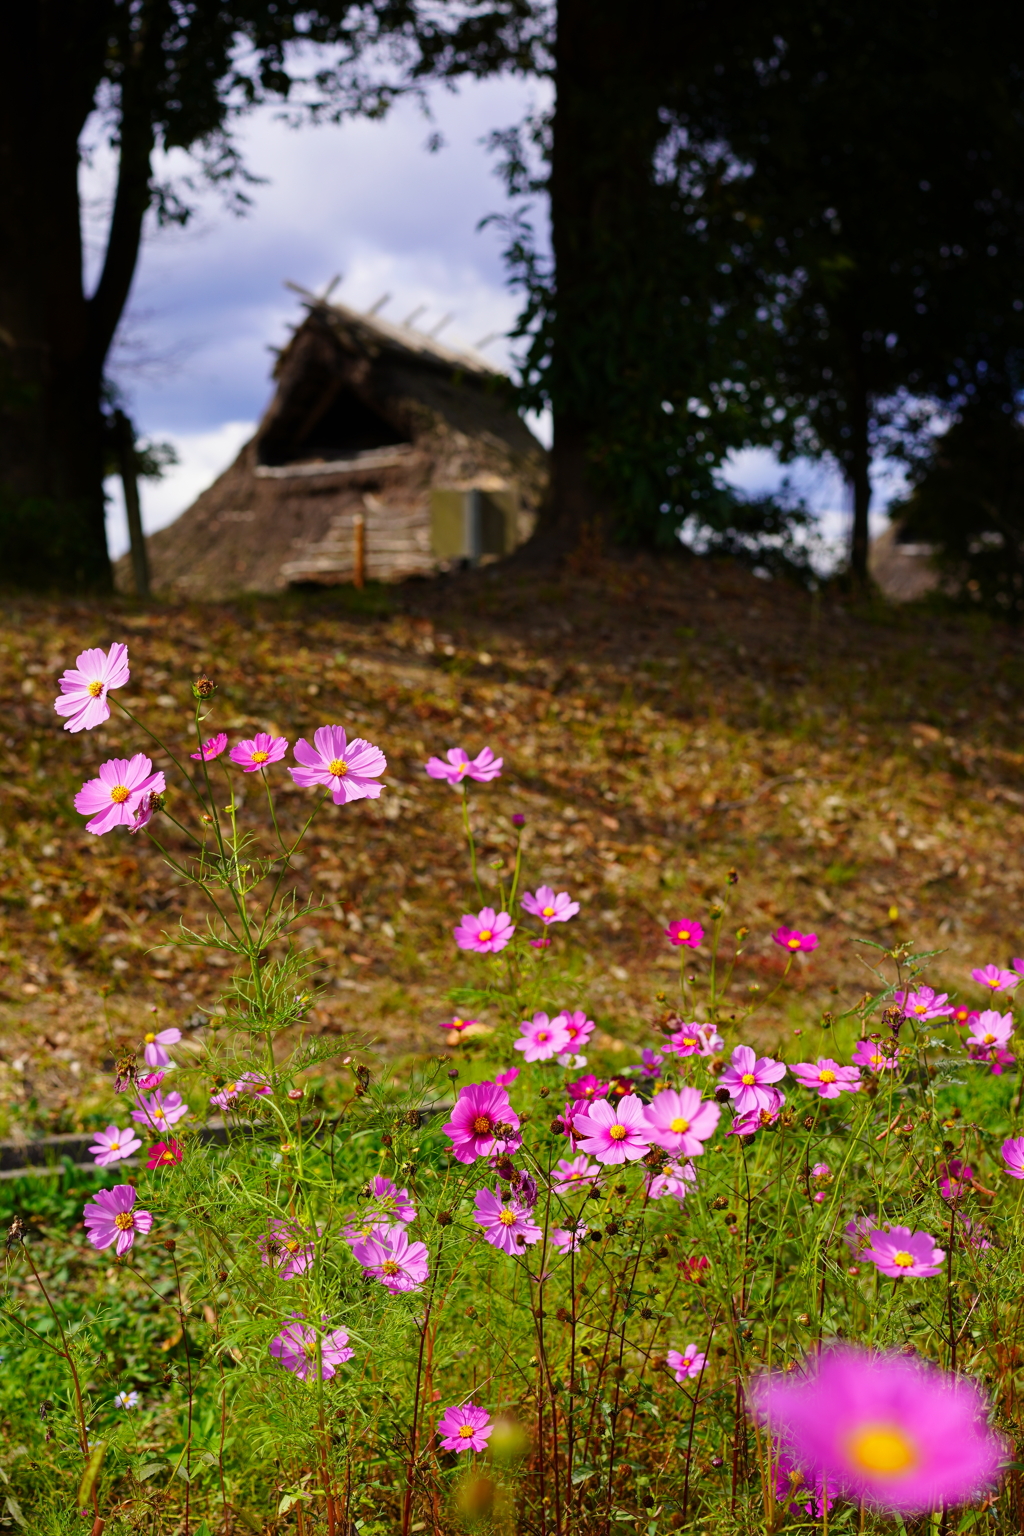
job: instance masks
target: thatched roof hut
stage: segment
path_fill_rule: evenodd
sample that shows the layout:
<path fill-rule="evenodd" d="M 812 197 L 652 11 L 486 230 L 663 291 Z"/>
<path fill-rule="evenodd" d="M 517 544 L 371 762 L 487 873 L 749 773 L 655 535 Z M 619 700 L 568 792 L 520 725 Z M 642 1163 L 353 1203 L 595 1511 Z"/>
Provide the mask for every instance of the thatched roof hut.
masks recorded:
<path fill-rule="evenodd" d="M 511 551 L 530 531 L 546 478 L 546 454 L 510 403 L 506 379 L 474 351 L 456 351 L 413 329 L 307 295 L 305 317 L 276 361 L 276 392 L 255 434 L 231 465 L 173 524 L 147 539 L 154 590 L 186 597 L 217 598 L 238 591 L 272 592 L 296 584 L 334 584 L 360 578 L 393 581 L 446 568 L 456 561 L 494 558 Z M 119 583 L 132 585 L 126 560 L 118 568 Z"/>

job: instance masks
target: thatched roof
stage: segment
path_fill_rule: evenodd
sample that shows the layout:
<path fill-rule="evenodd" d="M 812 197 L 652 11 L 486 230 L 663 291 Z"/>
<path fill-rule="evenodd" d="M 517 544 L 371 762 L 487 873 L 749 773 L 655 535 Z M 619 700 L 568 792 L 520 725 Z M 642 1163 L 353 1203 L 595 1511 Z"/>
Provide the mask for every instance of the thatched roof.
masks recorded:
<path fill-rule="evenodd" d="M 508 380 L 477 353 L 448 347 L 432 337 L 309 295 L 304 318 L 275 363 L 276 392 L 255 433 L 232 464 L 175 523 L 147 539 L 154 590 L 210 599 L 241 591 L 276 591 L 290 584 L 352 580 L 359 517 L 364 521 L 367 578 L 390 581 L 433 572 L 464 555 L 505 553 L 529 533 L 546 478 L 546 454 L 511 404 Z M 470 522 L 477 531 L 475 549 L 460 547 Z M 118 568 L 118 581 L 131 587 L 126 560 Z"/>

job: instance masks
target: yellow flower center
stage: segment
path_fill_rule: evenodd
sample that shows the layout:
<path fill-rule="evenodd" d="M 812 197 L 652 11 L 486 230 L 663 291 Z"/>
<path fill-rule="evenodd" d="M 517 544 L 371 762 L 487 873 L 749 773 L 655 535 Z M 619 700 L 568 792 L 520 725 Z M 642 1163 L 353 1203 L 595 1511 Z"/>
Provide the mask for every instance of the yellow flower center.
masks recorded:
<path fill-rule="evenodd" d="M 913 1256 L 909 1252 L 903 1251 L 899 1251 L 893 1255 L 893 1263 L 902 1268 L 909 1268 L 913 1267 L 915 1261 Z"/>
<path fill-rule="evenodd" d="M 149 1044 L 154 1043 L 156 1038 L 155 1033 L 149 1032 L 144 1037 L 144 1043 Z"/>
<path fill-rule="evenodd" d="M 794 938 L 787 941 L 787 947 L 794 951 L 799 950 L 799 940 Z"/>
<path fill-rule="evenodd" d="M 269 753 L 264 751 L 256 751 L 252 753 L 251 760 L 255 764 L 261 764 L 269 760 Z"/>
<path fill-rule="evenodd" d="M 741 1080 L 742 1084 L 748 1086 L 755 1085 L 756 1081 L 756 1076 L 752 1073 L 747 1073 L 742 1075 Z"/>
<path fill-rule="evenodd" d="M 554 916 L 555 910 L 552 906 L 548 906 L 542 909 L 542 916 L 547 917 Z"/>
<path fill-rule="evenodd" d="M 102 695 L 104 686 L 103 682 L 97 679 L 92 681 L 88 684 L 88 692 L 91 697 L 96 698 Z"/>
<path fill-rule="evenodd" d="M 348 767 L 347 762 L 341 759 L 333 759 L 328 766 L 328 770 L 332 775 L 340 777 L 345 775 L 348 771 Z"/>
<path fill-rule="evenodd" d="M 284 1244 L 286 1251 L 293 1254 L 297 1252 L 301 1245 L 296 1239 L 293 1238 L 286 1241 Z"/>
<path fill-rule="evenodd" d="M 129 789 L 123 785 L 116 785 L 111 789 L 110 796 L 113 803 L 120 804 L 128 800 L 130 793 Z"/>
<path fill-rule="evenodd" d="M 549 1032 L 542 1030 L 537 1032 L 535 1038 L 538 1043 L 545 1043 L 549 1038 Z"/>
<path fill-rule="evenodd" d="M 996 1039 L 995 1035 L 988 1033 L 983 1038 L 984 1044 L 990 1044 L 994 1043 Z"/>
<path fill-rule="evenodd" d="M 569 1176 L 570 1181 L 577 1181 L 582 1179 L 583 1175 L 577 1171 L 572 1171 Z"/>
<path fill-rule="evenodd" d="M 316 1340 L 306 1340 L 302 1347 L 307 1356 L 311 1359 L 315 1359 L 316 1355 Z"/>
<path fill-rule="evenodd" d="M 689 1121 L 681 1117 L 676 1117 L 670 1123 L 670 1130 L 674 1133 L 680 1134 L 686 1132 L 689 1128 Z"/>
<path fill-rule="evenodd" d="M 120 1151 L 120 1142 L 114 1141 L 109 1144 L 109 1151 Z"/>
<path fill-rule="evenodd" d="M 470 1424 L 464 1424 L 460 1426 L 458 1433 L 460 1438 L 468 1439 L 473 1437 L 474 1429 Z"/>
<path fill-rule="evenodd" d="M 389 1258 L 380 1266 L 382 1274 L 390 1277 L 396 1275 L 400 1274 L 400 1265 L 395 1261 Z"/>
<path fill-rule="evenodd" d="M 115 1228 L 120 1231 L 131 1231 L 134 1227 L 134 1217 L 131 1211 L 123 1211 L 116 1214 L 114 1220 Z"/>
<path fill-rule="evenodd" d="M 909 1471 L 918 1464 L 919 1456 L 914 1444 L 901 1428 L 887 1424 L 868 1424 L 854 1433 L 846 1444 L 849 1458 L 859 1470 L 884 1477 L 894 1477 Z"/>
<path fill-rule="evenodd" d="M 492 930 L 486 929 L 480 929 L 478 932 L 478 939 L 481 941 L 486 942 L 491 940 L 493 936 Z"/>
<path fill-rule="evenodd" d="M 500 1224 L 510 1227 L 516 1223 L 517 1218 L 514 1212 L 506 1208 L 501 1211 L 499 1218 Z"/>
<path fill-rule="evenodd" d="M 683 1045 L 687 1047 L 697 1046 L 698 1042 L 697 1037 L 683 1037 Z"/>
<path fill-rule="evenodd" d="M 492 1122 L 489 1116 L 481 1114 L 474 1118 L 472 1125 L 472 1130 L 475 1135 L 487 1135 L 492 1129 Z"/>
<path fill-rule="evenodd" d="M 927 1006 L 923 1004 L 919 1003 L 914 1005 L 913 1011 L 915 1014 L 922 1015 L 927 1012 Z"/>
<path fill-rule="evenodd" d="M 160 1156 L 160 1161 L 164 1163 L 173 1163 L 175 1159 L 173 1153 L 170 1149 L 166 1149 Z"/>
<path fill-rule="evenodd" d="M 819 1076 L 820 1083 L 834 1083 L 837 1079 L 835 1071 L 829 1068 L 821 1069 Z"/>
<path fill-rule="evenodd" d="M 165 1116 L 163 1109 L 159 1107 L 155 1107 L 152 1111 L 153 1117 L 157 1120 L 163 1120 Z"/>
<path fill-rule="evenodd" d="M 609 1135 L 613 1141 L 621 1141 L 625 1139 L 627 1135 L 627 1130 L 625 1126 L 621 1124 L 614 1124 L 610 1129 Z"/>

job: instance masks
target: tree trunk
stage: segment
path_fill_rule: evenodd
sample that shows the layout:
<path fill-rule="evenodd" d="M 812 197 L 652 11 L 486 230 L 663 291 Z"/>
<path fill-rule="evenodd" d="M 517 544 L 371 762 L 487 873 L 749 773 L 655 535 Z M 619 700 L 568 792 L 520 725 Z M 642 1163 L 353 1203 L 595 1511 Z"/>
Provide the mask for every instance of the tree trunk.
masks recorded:
<path fill-rule="evenodd" d="M 851 415 L 852 440 L 848 463 L 848 482 L 851 490 L 853 511 L 850 550 L 850 574 L 855 587 L 866 588 L 869 584 L 868 558 L 869 548 L 869 512 L 871 496 L 870 470 L 871 464 L 871 452 L 869 436 L 870 404 L 866 389 L 858 387 Z"/>

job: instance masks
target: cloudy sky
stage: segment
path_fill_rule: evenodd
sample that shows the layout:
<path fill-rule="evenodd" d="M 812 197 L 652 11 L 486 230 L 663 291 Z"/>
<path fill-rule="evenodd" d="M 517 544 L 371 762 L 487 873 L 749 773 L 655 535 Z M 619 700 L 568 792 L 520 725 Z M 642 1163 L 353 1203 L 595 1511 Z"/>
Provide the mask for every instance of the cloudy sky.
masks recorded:
<path fill-rule="evenodd" d="M 111 370 L 143 435 L 173 443 L 181 462 L 161 483 L 142 486 L 144 524 L 150 532 L 174 519 L 234 457 L 268 403 L 273 347 L 282 345 L 301 312 L 297 296 L 283 285 L 288 279 L 316 292 L 340 274 L 335 297 L 360 309 L 390 293 L 384 314 L 398 321 L 425 305 L 415 324 L 428 331 L 450 314 L 443 339 L 456 346 L 500 333 L 484 350 L 498 364 L 508 363 L 517 296 L 505 287 L 500 230 L 476 228 L 483 217 L 509 207 L 484 140 L 490 130 L 511 125 L 544 100 L 544 85 L 501 79 L 434 94 L 430 121 L 410 102 L 384 120 L 294 130 L 269 111 L 247 118 L 238 134 L 249 170 L 267 180 L 251 190 L 254 205 L 242 219 L 226 211 L 216 194 L 204 195 L 195 218 L 183 229 L 149 229 Z M 86 213 L 87 273 L 94 280 L 109 210 L 112 166 L 108 152 L 97 142 L 81 174 Z M 831 530 L 841 531 L 843 487 L 824 469 L 801 465 L 796 478 Z M 766 454 L 745 454 L 729 476 L 753 490 L 775 486 L 780 473 Z M 108 533 L 115 556 L 128 545 L 118 481 L 111 481 Z M 425 144 L 438 131 L 445 146 L 432 154 Z M 534 209 L 538 227 L 544 228 L 544 207 Z"/>

